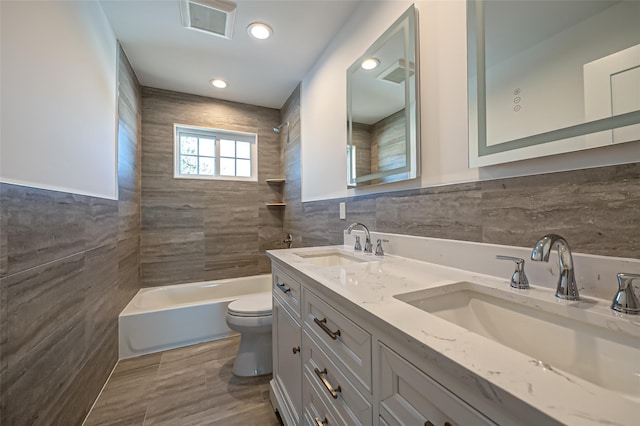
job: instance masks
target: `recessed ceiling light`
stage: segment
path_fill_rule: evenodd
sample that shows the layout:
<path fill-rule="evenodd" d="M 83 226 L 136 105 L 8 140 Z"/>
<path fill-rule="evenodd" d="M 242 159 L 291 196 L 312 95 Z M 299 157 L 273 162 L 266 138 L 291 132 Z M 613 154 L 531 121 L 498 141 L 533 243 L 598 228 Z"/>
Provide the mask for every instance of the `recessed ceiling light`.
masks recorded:
<path fill-rule="evenodd" d="M 256 22 L 249 25 L 247 29 L 248 33 L 253 37 L 257 39 L 262 40 L 269 38 L 273 34 L 273 30 L 267 24 Z"/>
<path fill-rule="evenodd" d="M 213 86 L 217 88 L 226 88 L 227 86 L 227 82 L 221 79 L 214 79 L 210 81 Z"/>
<path fill-rule="evenodd" d="M 376 68 L 380 63 L 379 59 L 373 58 L 367 58 L 362 62 L 361 67 L 366 70 L 371 70 Z"/>

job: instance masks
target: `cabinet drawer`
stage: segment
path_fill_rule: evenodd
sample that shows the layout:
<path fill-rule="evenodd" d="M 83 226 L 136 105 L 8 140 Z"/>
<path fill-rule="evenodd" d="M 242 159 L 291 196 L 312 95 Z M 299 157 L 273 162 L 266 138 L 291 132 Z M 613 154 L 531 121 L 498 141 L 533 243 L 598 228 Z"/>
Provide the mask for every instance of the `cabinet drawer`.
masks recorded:
<path fill-rule="evenodd" d="M 348 425 L 369 425 L 372 421 L 372 408 L 368 398 L 364 397 L 337 366 L 330 359 L 319 346 L 315 344 L 306 332 L 303 332 L 303 361 L 306 373 L 315 384 L 316 388 L 321 390 L 329 404 Z"/>
<path fill-rule="evenodd" d="M 385 424 L 390 426 L 415 425 L 494 425 L 490 420 L 436 382 L 385 345 L 379 343 L 380 359 L 380 424 Z"/>
<path fill-rule="evenodd" d="M 326 346 L 327 352 L 332 359 L 336 359 L 339 367 L 348 371 L 363 387 L 367 392 L 371 394 L 371 335 L 311 292 L 305 289 L 303 314 L 305 327 L 314 340 Z"/>
<path fill-rule="evenodd" d="M 300 318 L 301 294 L 301 284 L 289 275 L 274 267 L 272 271 L 273 289 L 274 296 L 283 302 L 283 306 L 284 304 L 296 318 Z"/>
<path fill-rule="evenodd" d="M 319 393 L 317 389 L 315 389 L 311 381 L 314 379 L 305 372 L 304 377 L 303 390 L 304 394 L 303 397 L 305 405 L 304 412 L 305 422 L 303 424 L 313 426 L 342 426 L 346 424 L 336 415 L 334 411 L 329 409 L 327 405 Z"/>

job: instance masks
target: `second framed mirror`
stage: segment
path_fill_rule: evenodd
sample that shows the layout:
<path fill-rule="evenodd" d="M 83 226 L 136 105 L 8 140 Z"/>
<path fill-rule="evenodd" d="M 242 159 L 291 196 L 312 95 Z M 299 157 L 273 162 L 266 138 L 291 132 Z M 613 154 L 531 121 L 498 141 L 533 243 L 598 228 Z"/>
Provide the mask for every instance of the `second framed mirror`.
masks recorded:
<path fill-rule="evenodd" d="M 412 6 L 361 56 L 347 69 L 347 112 L 348 116 L 347 171 L 347 187 L 360 187 L 412 179 L 419 177 L 419 96 L 419 68 L 417 40 L 417 10 Z"/>

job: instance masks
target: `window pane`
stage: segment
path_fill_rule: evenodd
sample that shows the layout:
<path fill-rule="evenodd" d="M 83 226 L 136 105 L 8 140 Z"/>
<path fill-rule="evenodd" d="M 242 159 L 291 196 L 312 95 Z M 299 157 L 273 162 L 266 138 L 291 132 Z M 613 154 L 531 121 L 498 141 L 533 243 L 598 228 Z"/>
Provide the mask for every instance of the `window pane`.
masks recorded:
<path fill-rule="evenodd" d="M 257 156 L 256 155 L 257 141 L 249 135 L 216 129 L 193 127 L 195 128 L 176 126 L 176 146 L 174 154 L 177 164 L 176 177 L 196 178 L 199 176 L 203 179 L 213 179 L 220 177 L 227 179 L 236 177 L 240 180 L 255 178 L 254 171 L 256 167 Z"/>
<path fill-rule="evenodd" d="M 249 142 L 237 141 L 237 146 L 236 144 L 237 150 L 236 157 L 239 158 L 250 159 L 251 157 L 251 145 Z"/>
<path fill-rule="evenodd" d="M 198 157 L 194 156 L 180 156 L 180 174 L 198 174 Z"/>
<path fill-rule="evenodd" d="M 192 136 L 180 136 L 180 153 L 183 154 L 193 155 L 197 155 L 197 138 Z"/>
<path fill-rule="evenodd" d="M 220 175 L 225 176 L 235 176 L 235 159 L 224 158 L 220 158 Z"/>
<path fill-rule="evenodd" d="M 251 162 L 250 160 L 238 159 L 237 162 L 237 176 L 247 177 L 251 177 Z"/>
<path fill-rule="evenodd" d="M 220 142 L 221 142 L 220 149 L 220 155 L 226 157 L 234 157 L 236 156 L 235 151 L 235 141 L 222 139 Z"/>
<path fill-rule="evenodd" d="M 214 175 L 215 173 L 215 158 L 200 157 L 199 160 L 199 174 L 202 175 Z"/>
<path fill-rule="evenodd" d="M 199 143 L 199 155 L 201 156 L 214 157 L 215 155 L 215 139 L 212 139 L 200 138 Z"/>

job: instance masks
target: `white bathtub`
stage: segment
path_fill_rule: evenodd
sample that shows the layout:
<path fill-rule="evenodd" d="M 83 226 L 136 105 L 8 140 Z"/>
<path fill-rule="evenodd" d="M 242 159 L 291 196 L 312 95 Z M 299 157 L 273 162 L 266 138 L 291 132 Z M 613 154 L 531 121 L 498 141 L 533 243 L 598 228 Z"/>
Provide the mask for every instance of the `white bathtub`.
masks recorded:
<path fill-rule="evenodd" d="M 228 328 L 225 319 L 228 304 L 243 295 L 267 291 L 271 291 L 271 274 L 248 277 L 147 288 L 139 290 L 119 316 L 119 358 L 123 359 L 221 338 L 237 334 Z"/>

